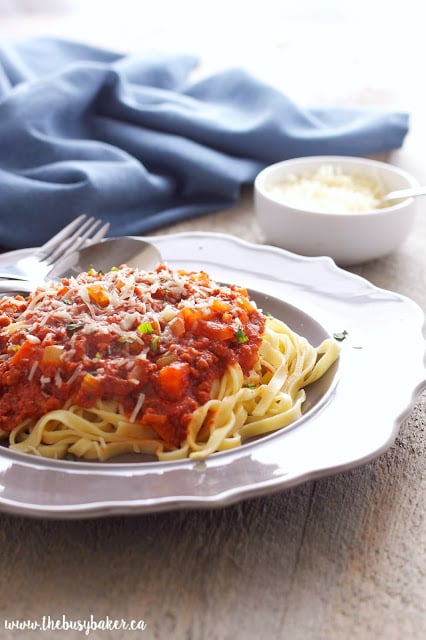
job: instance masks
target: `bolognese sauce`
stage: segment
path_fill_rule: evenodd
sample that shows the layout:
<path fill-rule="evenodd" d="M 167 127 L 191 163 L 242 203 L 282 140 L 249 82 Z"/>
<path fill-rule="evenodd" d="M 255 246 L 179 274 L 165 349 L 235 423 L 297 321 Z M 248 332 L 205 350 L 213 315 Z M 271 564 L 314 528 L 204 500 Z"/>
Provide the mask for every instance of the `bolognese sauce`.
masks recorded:
<path fill-rule="evenodd" d="M 265 316 L 258 310 L 245 289 L 234 285 L 219 285 L 203 271 L 174 270 L 161 263 L 154 271 L 140 271 L 124 265 L 105 273 L 94 270 L 41 287 L 27 298 L 17 296 L 0 299 L 0 428 L 8 432 L 27 419 L 37 419 L 48 412 L 70 403 L 89 408 L 100 398 L 114 398 L 119 402 L 128 420 L 151 426 L 167 446 L 177 447 L 184 441 L 193 412 L 210 399 L 214 383 L 222 377 L 228 365 L 239 364 L 245 376 L 249 376 L 259 359 L 259 350 L 265 325 Z"/>

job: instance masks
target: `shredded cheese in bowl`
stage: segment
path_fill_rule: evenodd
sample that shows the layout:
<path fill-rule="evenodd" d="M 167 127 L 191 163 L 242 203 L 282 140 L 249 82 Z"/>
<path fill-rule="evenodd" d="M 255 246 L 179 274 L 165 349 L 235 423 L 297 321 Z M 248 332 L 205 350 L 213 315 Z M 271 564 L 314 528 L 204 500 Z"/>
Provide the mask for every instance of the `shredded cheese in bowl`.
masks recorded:
<path fill-rule="evenodd" d="M 271 185 L 268 189 L 269 194 L 280 202 L 296 208 L 325 213 L 357 213 L 381 208 L 381 200 L 385 192 L 380 180 L 360 173 L 349 174 L 343 172 L 342 168 L 330 165 L 322 165 L 318 169 L 300 174 L 289 174 L 285 179 Z"/>

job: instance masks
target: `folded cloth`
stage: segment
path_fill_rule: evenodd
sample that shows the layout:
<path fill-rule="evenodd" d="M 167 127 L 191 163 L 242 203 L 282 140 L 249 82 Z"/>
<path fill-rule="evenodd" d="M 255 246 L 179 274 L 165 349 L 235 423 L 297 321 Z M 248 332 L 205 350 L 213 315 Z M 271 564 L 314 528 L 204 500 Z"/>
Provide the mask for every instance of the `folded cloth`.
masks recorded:
<path fill-rule="evenodd" d="M 295 156 L 320 154 L 368 155 L 400 147 L 408 129 L 408 114 L 363 108 L 302 108 L 280 92 L 241 69 L 229 69 L 197 81 L 191 81 L 190 76 L 198 60 L 188 55 L 126 55 L 69 41 L 39 38 L 20 42 L 5 43 L 0 48 L 0 247 L 7 249 L 38 245 L 81 212 L 100 217 L 111 224 L 110 235 L 141 234 L 171 223 L 230 206 L 238 200 L 242 184 L 253 182 L 257 173 L 267 164 Z"/>

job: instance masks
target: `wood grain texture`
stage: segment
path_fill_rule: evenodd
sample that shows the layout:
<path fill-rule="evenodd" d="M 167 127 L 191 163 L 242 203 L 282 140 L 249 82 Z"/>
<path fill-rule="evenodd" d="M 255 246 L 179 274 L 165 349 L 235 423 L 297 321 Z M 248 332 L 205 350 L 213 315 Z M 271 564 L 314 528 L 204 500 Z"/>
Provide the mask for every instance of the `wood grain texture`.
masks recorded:
<path fill-rule="evenodd" d="M 143 618 L 149 626 L 143 637 L 161 639 L 171 637 L 186 639 L 339 638 L 422 638 L 425 620 L 425 530 L 423 521 L 425 509 L 425 396 L 404 425 L 393 447 L 376 461 L 362 468 L 320 480 L 266 498 L 250 500 L 228 508 L 209 511 L 186 511 L 137 517 L 67 522 L 29 520 L 8 516 L 1 516 L 1 582 L 8 595 L 0 604 L 0 618 L 17 618 L 66 615 L 69 619 L 86 618 Z M 82 636 L 68 632 L 66 637 L 75 638 Z M 14 633 L 1 637 L 16 638 Z M 112 637 L 127 638 L 124 633 Z"/>
<path fill-rule="evenodd" d="M 74 640 L 84 637 L 81 632 L 21 632 L 4 630 L 4 619 L 39 620 L 43 617 L 76 619 L 145 619 L 148 628 L 142 633 L 93 631 L 89 638 L 169 640 L 423 640 L 426 632 L 426 591 L 425 462 L 426 392 L 420 396 L 390 449 L 376 460 L 357 469 L 303 484 L 287 491 L 216 510 L 182 511 L 141 516 L 75 521 L 32 520 L 0 513 L 0 637 L 5 640 L 40 638 Z M 416 21 L 412 2 L 385 4 L 392 14 L 385 30 L 349 15 L 345 21 L 342 3 L 330 0 L 321 3 L 299 0 L 275 4 L 279 20 L 249 10 L 239 2 L 227 4 L 227 13 L 219 3 L 207 21 L 196 3 L 192 6 L 197 27 L 184 30 L 189 20 L 180 21 L 178 33 L 172 20 L 164 21 L 165 2 L 150 8 L 149 20 L 107 10 L 101 30 L 96 14 L 7 14 L 0 19 L 0 37 L 26 36 L 45 33 L 82 39 L 104 46 L 138 50 L 142 44 L 166 49 L 191 48 L 204 57 L 204 70 L 241 63 L 299 100 L 319 104 L 374 104 L 411 110 L 412 126 L 404 148 L 389 158 L 414 173 L 420 182 L 426 183 L 424 153 L 426 100 L 423 87 L 412 81 L 407 73 L 415 59 L 423 60 L 426 48 L 421 19 Z M 426 219 L 423 202 L 413 233 L 395 254 L 352 270 L 379 286 L 410 296 L 426 311 Z M 240 202 L 231 209 L 162 229 L 158 233 L 200 230 L 230 233 L 255 243 L 264 241 L 253 212 L 252 190 L 245 188 Z M 351 12 L 359 7 L 374 16 L 373 4 L 359 1 Z M 223 27 L 224 16 L 234 20 L 232 29 Z M 261 5 L 269 11 L 275 5 L 267 0 Z M 124 2 L 123 7 L 130 13 L 132 3 Z M 188 1 L 178 6 L 188 11 Z M 220 26 L 224 31 L 217 46 Z"/>

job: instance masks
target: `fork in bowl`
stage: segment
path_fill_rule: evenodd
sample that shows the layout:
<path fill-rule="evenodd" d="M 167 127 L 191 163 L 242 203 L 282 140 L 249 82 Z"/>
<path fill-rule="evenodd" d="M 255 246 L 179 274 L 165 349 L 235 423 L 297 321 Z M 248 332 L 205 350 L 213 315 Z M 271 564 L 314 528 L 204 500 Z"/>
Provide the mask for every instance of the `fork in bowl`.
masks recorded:
<path fill-rule="evenodd" d="M 9 264 L 0 265 L 0 278 L 30 281 L 42 280 L 58 259 L 62 258 L 66 255 L 77 250 L 85 243 L 98 241 L 104 238 L 109 228 L 109 223 L 103 224 L 101 220 L 82 214 L 66 226 L 43 245 L 35 249 L 31 255 L 15 260 Z"/>

